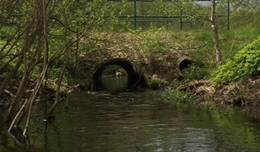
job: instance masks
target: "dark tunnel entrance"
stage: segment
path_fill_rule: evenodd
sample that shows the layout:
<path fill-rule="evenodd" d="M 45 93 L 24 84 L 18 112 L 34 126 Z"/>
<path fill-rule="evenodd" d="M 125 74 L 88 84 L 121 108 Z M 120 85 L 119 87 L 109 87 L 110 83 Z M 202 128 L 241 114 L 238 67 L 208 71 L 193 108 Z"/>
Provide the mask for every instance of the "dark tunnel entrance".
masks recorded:
<path fill-rule="evenodd" d="M 125 59 L 115 59 L 108 61 L 99 66 L 98 70 L 97 68 L 92 78 L 93 82 L 93 91 L 105 90 L 104 89 L 102 81 L 102 75 L 105 70 L 108 66 L 115 65 L 119 66 L 124 69 L 127 74 L 127 88 L 131 89 L 138 88 L 145 88 L 149 85 L 147 85 L 147 81 L 143 73 L 138 70 L 134 70 L 137 69 L 132 65 L 133 64 Z"/>
<path fill-rule="evenodd" d="M 192 63 L 189 59 L 185 58 L 186 59 L 182 59 L 179 63 L 179 69 L 182 73 L 184 69 L 189 68 L 189 67 Z"/>

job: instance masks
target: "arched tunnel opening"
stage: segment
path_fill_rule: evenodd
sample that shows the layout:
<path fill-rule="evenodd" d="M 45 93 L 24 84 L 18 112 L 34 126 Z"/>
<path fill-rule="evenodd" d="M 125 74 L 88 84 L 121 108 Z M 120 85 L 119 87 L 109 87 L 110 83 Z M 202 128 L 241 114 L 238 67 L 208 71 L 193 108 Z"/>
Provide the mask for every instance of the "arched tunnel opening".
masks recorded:
<path fill-rule="evenodd" d="M 122 68 L 126 73 L 127 80 L 127 84 L 126 84 L 128 89 L 142 88 L 146 88 L 148 86 L 147 81 L 143 73 L 132 65 L 132 63 L 125 59 L 113 59 L 111 60 L 106 62 L 100 65 L 96 70 L 93 75 L 92 79 L 93 85 L 92 83 L 93 89 L 92 87 L 93 91 L 96 91 L 105 90 L 104 85 L 103 87 L 102 77 L 104 73 L 104 72 L 108 67 L 112 65 L 116 65 Z M 111 77 L 113 77 L 112 75 Z"/>

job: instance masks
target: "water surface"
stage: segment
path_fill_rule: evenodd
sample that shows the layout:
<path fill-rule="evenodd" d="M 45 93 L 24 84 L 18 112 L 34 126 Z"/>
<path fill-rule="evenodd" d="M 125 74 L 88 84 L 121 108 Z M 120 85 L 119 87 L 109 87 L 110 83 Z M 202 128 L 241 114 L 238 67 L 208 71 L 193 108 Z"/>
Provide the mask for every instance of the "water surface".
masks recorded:
<path fill-rule="evenodd" d="M 222 152 L 227 151 L 260 151 L 260 132 L 259 125 L 252 121 L 242 114 L 233 110 L 211 110 L 189 104 L 174 104 L 164 101 L 161 91 L 156 91 L 146 90 L 144 91 L 130 91 L 111 93 L 107 92 L 91 94 L 84 92 L 76 92 L 69 94 L 67 100 L 59 105 L 55 112 L 55 121 L 45 126 L 40 116 L 35 116 L 32 122 L 29 136 L 32 147 L 29 151 L 64 152 L 76 152 L 80 151 L 85 152 L 159 152 L 173 152 L 207 152 L 218 151 Z M 6 132 L 7 129 L 2 122 L 0 136 L 0 151 L 12 152 L 15 151 L 28 151 L 28 148 L 26 150 L 15 144 L 11 137 Z"/>

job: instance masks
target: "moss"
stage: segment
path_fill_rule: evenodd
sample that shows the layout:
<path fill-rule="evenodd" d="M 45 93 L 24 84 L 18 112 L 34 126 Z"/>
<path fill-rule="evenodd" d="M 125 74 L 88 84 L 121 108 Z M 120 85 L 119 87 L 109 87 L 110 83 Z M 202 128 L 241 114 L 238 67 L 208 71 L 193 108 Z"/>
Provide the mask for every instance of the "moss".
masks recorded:
<path fill-rule="evenodd" d="M 153 89 L 158 89 L 160 86 L 159 80 L 155 79 L 152 79 L 150 83 L 150 88 Z"/>

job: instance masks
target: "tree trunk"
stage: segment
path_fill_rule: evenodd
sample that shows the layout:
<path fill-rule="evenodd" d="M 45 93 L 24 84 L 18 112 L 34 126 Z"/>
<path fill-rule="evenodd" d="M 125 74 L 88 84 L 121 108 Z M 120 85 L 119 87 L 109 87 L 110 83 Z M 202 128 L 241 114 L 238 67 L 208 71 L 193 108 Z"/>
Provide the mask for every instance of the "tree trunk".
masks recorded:
<path fill-rule="evenodd" d="M 220 52 L 219 42 L 218 31 L 216 23 L 216 14 L 215 10 L 216 8 L 216 4 L 215 0 L 212 0 L 211 13 L 211 26 L 213 33 L 213 37 L 214 47 L 216 58 L 216 62 L 218 65 L 221 61 L 222 59 L 221 50 Z"/>

